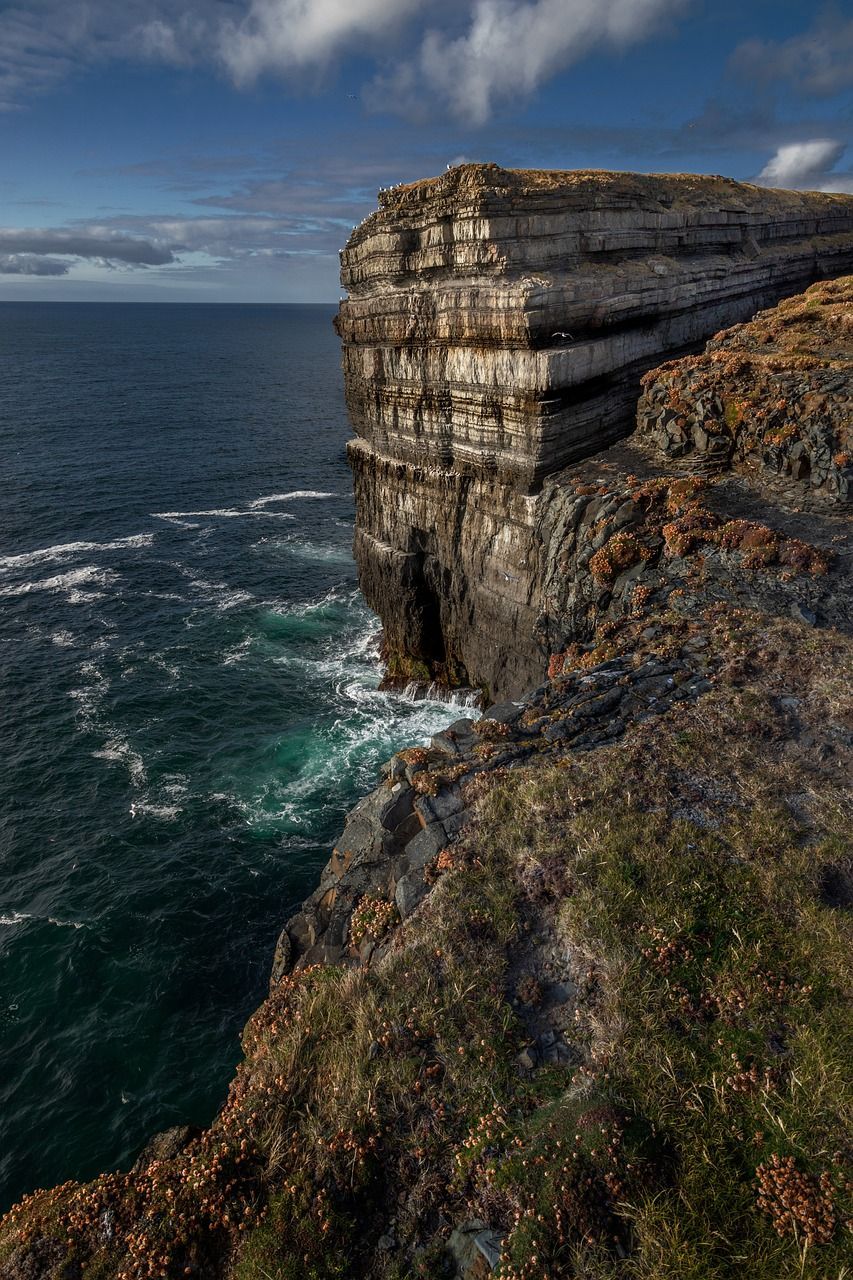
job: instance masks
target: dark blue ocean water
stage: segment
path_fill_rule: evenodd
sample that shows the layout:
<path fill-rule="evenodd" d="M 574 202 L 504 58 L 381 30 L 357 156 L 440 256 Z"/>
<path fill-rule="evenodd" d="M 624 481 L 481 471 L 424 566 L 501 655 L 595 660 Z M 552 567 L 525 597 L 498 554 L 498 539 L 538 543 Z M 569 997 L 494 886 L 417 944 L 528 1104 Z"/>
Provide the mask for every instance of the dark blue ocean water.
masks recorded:
<path fill-rule="evenodd" d="M 459 710 L 377 692 L 376 624 L 357 594 L 350 549 L 353 519 L 339 356 L 330 307 L 0 304 L 0 1000 L 0 1208 L 36 1186 L 93 1174 L 131 1159 L 150 1133 L 179 1122 L 207 1122 L 221 1100 L 239 1054 L 238 1031 L 264 994 L 273 943 L 284 918 L 311 888 L 347 809 L 375 782 L 377 766 L 396 747 L 425 739 Z"/>

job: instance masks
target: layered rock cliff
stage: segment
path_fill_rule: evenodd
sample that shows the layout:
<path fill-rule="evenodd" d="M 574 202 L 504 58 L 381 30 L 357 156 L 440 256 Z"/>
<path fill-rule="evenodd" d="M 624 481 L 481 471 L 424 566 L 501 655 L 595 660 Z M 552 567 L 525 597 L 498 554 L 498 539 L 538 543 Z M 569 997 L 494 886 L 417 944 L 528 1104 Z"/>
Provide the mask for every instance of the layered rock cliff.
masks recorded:
<path fill-rule="evenodd" d="M 356 555 L 363 593 L 383 620 L 389 675 L 483 686 L 492 697 L 517 692 L 540 677 L 548 657 L 547 550 L 541 531 L 554 523 L 542 485 L 568 463 L 598 452 L 631 430 L 641 375 L 652 366 L 822 276 L 835 276 L 853 267 L 853 197 L 770 191 L 718 178 L 521 171 L 466 164 L 439 178 L 381 194 L 381 208 L 356 229 L 342 255 L 342 282 L 349 292 L 336 322 L 343 342 L 347 402 L 358 438 L 349 445 L 357 503 Z"/>

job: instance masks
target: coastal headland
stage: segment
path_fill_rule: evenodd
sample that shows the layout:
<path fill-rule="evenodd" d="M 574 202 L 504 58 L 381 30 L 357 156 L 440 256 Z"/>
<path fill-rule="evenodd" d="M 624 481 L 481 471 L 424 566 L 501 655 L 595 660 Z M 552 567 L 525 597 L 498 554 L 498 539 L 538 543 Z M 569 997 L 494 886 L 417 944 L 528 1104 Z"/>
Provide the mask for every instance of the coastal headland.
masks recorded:
<path fill-rule="evenodd" d="M 32 1194 L 0 1223 L 0 1278 L 18 1280 L 200 1276 L 212 1280 L 451 1277 L 515 1280 L 708 1280 L 842 1277 L 852 1226 L 849 1065 L 852 874 L 850 777 L 853 764 L 849 504 L 853 460 L 853 197 L 764 190 L 718 178 L 523 171 L 464 165 L 439 178 L 386 192 L 343 251 L 340 317 L 357 507 L 355 549 L 363 591 L 383 622 L 388 679 L 477 688 L 485 709 L 389 760 L 378 786 L 352 810 L 314 893 L 281 930 L 267 999 L 245 1028 L 242 1059 L 224 1107 L 206 1131 L 176 1128 L 151 1140 L 132 1169 Z"/>

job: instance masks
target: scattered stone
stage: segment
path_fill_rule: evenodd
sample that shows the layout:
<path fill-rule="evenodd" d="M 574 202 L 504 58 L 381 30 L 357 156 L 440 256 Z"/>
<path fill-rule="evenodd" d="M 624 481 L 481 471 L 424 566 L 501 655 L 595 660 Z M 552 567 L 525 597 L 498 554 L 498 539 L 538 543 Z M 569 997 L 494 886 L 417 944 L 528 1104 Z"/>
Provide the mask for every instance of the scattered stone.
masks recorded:
<path fill-rule="evenodd" d="M 500 1262 L 503 1237 L 497 1232 L 486 1227 L 475 1235 L 476 1247 L 489 1265 L 490 1270 L 494 1271 Z"/>
<path fill-rule="evenodd" d="M 280 932 L 274 952 L 270 981 L 272 986 L 276 985 L 291 971 L 293 960 L 293 946 L 286 926 Z"/>
<path fill-rule="evenodd" d="M 401 919 L 406 920 L 420 903 L 429 891 L 429 887 L 425 882 L 423 870 L 408 872 L 397 883 L 395 894 L 395 900 Z"/>
<path fill-rule="evenodd" d="M 530 1045 L 522 1049 L 516 1056 L 516 1062 L 521 1069 L 528 1071 L 535 1069 L 538 1060 L 538 1056 L 534 1047 Z"/>
<path fill-rule="evenodd" d="M 791 604 L 791 614 L 796 620 L 804 622 L 808 626 L 815 626 L 817 623 L 817 616 L 812 610 L 797 602 Z"/>
<path fill-rule="evenodd" d="M 461 1280 L 484 1280 L 497 1266 L 500 1259 L 502 1237 L 480 1219 L 471 1219 L 455 1229 L 451 1235 L 447 1247 L 456 1264 L 456 1276 Z"/>

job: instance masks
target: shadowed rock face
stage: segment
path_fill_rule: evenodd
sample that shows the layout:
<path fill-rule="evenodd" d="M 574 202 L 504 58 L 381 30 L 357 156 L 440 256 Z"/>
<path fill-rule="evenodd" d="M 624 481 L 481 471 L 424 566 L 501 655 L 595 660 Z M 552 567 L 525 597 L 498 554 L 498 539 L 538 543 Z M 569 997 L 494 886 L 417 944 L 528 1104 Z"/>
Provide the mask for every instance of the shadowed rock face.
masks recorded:
<path fill-rule="evenodd" d="M 631 432 L 642 373 L 813 282 L 853 269 L 853 197 L 773 191 L 711 177 L 524 171 L 470 165 L 438 178 L 380 193 L 380 209 L 355 230 L 342 255 L 342 283 L 349 293 L 338 314 L 348 407 L 358 439 L 349 445 L 357 499 L 356 555 L 364 594 L 383 620 L 390 672 L 485 685 L 493 695 L 511 693 L 540 676 L 546 657 L 533 639 L 543 608 L 544 561 L 539 536 L 543 481 L 568 465 L 600 451 Z"/>

